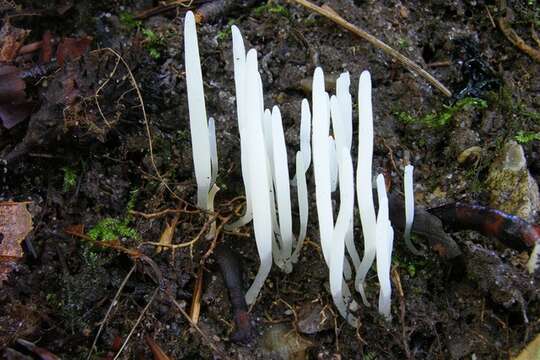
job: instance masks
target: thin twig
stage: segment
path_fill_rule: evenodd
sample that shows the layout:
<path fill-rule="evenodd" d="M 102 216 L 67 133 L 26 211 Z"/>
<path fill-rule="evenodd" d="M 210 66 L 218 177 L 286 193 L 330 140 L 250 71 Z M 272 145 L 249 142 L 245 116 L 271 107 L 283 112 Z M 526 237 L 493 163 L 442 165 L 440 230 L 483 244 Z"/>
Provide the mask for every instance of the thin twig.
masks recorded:
<path fill-rule="evenodd" d="M 404 294 L 399 273 L 396 266 L 394 266 L 391 271 L 392 279 L 394 280 L 394 284 L 397 290 L 399 300 L 400 308 L 400 322 L 402 333 L 402 341 L 405 353 L 407 359 L 412 359 L 412 357 L 409 345 L 409 338 L 406 330 L 405 323 L 405 318 L 406 310 L 405 303 Z"/>
<path fill-rule="evenodd" d="M 202 211 L 198 210 L 173 209 L 168 208 L 166 209 L 152 213 L 145 213 L 133 210 L 129 210 L 129 214 L 133 215 L 140 216 L 146 219 L 151 219 L 158 218 L 170 213 L 178 214 L 179 213 L 185 213 L 190 214 L 199 213 Z"/>
<path fill-rule="evenodd" d="M 118 57 L 125 67 L 131 82 L 137 94 L 140 103 L 147 136 L 149 151 L 150 158 L 150 162 L 155 173 L 160 182 L 170 193 L 173 197 L 185 204 L 189 204 L 187 201 L 179 197 L 169 186 L 163 177 L 158 169 L 155 159 L 153 147 L 153 143 L 148 117 L 145 108 L 143 97 L 137 82 L 129 66 L 122 56 L 118 52 L 111 48 L 102 48 L 104 49 L 95 50 L 94 52 L 108 51 Z"/>
<path fill-rule="evenodd" d="M 167 4 L 161 4 L 157 6 L 140 12 L 133 17 L 137 20 L 142 20 L 149 17 L 165 12 L 175 9 L 180 6 L 186 8 L 190 8 L 194 0 L 177 0 Z"/>
<path fill-rule="evenodd" d="M 423 78 L 443 93 L 446 97 L 451 97 L 452 95 L 451 91 L 431 75 L 417 64 L 388 45 L 375 37 L 364 30 L 349 22 L 337 14 L 334 10 L 330 10 L 326 7 L 320 7 L 307 0 L 291 0 L 325 17 L 367 41 L 374 46 L 398 61 L 400 63 Z"/>
<path fill-rule="evenodd" d="M 94 98 L 97 107 L 99 112 L 107 126 L 111 129 L 111 125 L 106 118 L 101 108 L 98 98 L 99 98 L 99 94 L 104 87 L 108 84 L 115 74 L 117 70 L 120 60 L 118 56 L 115 65 L 113 69 L 106 80 L 99 86 L 95 93 Z"/>
<path fill-rule="evenodd" d="M 190 241 L 178 244 L 164 244 L 157 242 L 152 242 L 148 241 L 144 242 L 141 243 L 140 246 L 144 245 L 161 246 L 159 247 L 169 248 L 174 250 L 178 248 L 182 248 L 191 246 L 198 242 L 202 236 L 206 231 L 210 225 L 216 218 L 217 217 L 213 216 L 208 219 L 203 226 L 197 235 Z"/>
<path fill-rule="evenodd" d="M 202 331 L 198 325 L 194 323 L 190 317 L 182 307 L 175 299 L 174 297 L 163 290 L 165 294 L 169 297 L 170 300 L 190 324 L 201 336 L 206 342 L 208 346 L 220 356 L 224 359 L 229 359 L 229 357 L 219 349 L 216 346 L 205 332 Z"/>
<path fill-rule="evenodd" d="M 114 360 L 118 359 L 121 354 L 129 341 L 132 335 L 144 316 L 149 308 L 151 304 L 152 304 L 159 289 L 159 285 L 154 291 L 150 299 L 142 311 L 127 337 L 116 355 L 113 360 Z"/>
<path fill-rule="evenodd" d="M 486 10 L 491 23 L 493 28 L 496 29 L 496 25 L 494 20 L 492 16 L 488 6 L 486 5 L 484 5 Z"/>
<path fill-rule="evenodd" d="M 94 340 L 86 360 L 90 360 L 91 356 L 96 345 L 100 335 L 104 327 L 113 308 L 116 304 L 119 296 L 126 284 L 128 280 L 136 268 L 135 263 L 122 282 L 117 291 L 103 319 L 100 324 L 100 326 Z"/>

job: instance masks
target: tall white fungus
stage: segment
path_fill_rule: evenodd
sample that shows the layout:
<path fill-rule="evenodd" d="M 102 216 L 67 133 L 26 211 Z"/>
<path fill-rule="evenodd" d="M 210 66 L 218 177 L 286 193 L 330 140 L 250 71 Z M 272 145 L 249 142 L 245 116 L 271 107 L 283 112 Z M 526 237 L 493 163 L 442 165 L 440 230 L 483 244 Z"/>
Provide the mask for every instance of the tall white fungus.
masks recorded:
<path fill-rule="evenodd" d="M 255 279 L 245 296 L 247 304 L 254 303 L 270 271 L 272 263 L 272 243 L 273 239 L 272 220 L 270 205 L 270 190 L 268 181 L 263 181 L 269 177 L 266 148 L 260 144 L 264 144 L 262 122 L 261 93 L 259 87 L 259 77 L 256 51 L 252 49 L 248 53 L 246 59 L 244 95 L 246 101 L 245 105 L 246 113 L 250 115 L 250 121 L 247 121 L 246 128 L 249 135 L 247 140 L 248 144 L 249 183 L 252 185 L 257 184 L 257 191 L 252 191 L 253 213 L 253 224 L 256 242 L 261 264 Z"/>
<path fill-rule="evenodd" d="M 185 15 L 184 28 L 185 58 L 186 78 L 191 135 L 194 166 L 197 185 L 197 206 L 203 209 L 207 209 L 208 205 L 208 194 L 210 189 L 212 172 L 211 165 L 211 157 L 210 140 L 204 95 L 202 75 L 200 62 L 195 20 L 193 13 L 190 11 Z"/>
<path fill-rule="evenodd" d="M 407 247 L 413 254 L 418 255 L 423 254 L 414 245 L 411 240 L 411 231 L 414 220 L 414 200 L 413 177 L 413 173 L 414 167 L 411 165 L 406 165 L 404 172 L 404 186 L 405 208 L 405 224 L 404 237 Z"/>
<path fill-rule="evenodd" d="M 384 316 L 387 320 L 391 320 L 391 283 L 390 279 L 391 259 L 393 240 L 393 229 L 389 220 L 389 216 L 388 201 L 384 177 L 381 173 L 377 178 L 377 188 L 378 202 L 379 206 L 376 225 L 376 240 L 377 274 L 380 286 L 379 301 L 379 313 Z"/>
<path fill-rule="evenodd" d="M 365 71 L 361 74 L 359 82 L 358 104 L 359 110 L 358 149 L 358 160 L 356 178 L 356 191 L 361 222 L 364 241 L 364 253 L 362 261 L 357 273 L 355 285 L 362 297 L 364 303 L 367 307 L 368 304 L 364 289 L 364 284 L 367 274 L 373 263 L 376 253 L 376 221 L 372 190 L 372 167 L 373 145 L 373 121 L 371 91 L 371 80 L 369 71 Z"/>

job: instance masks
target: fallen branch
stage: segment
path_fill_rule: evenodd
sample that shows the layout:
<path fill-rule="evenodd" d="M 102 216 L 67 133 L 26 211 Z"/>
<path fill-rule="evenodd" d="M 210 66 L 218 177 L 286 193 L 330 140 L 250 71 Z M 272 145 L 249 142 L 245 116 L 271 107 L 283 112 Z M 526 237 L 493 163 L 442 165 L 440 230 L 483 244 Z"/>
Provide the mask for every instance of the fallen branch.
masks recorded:
<path fill-rule="evenodd" d="M 428 82 L 448 97 L 452 96 L 451 91 L 426 71 L 417 64 L 388 45 L 362 29 L 344 19 L 333 10 L 332 10 L 327 7 L 321 7 L 314 4 L 307 0 L 291 0 L 325 17 L 367 41 L 374 46 L 387 54 L 413 72 L 424 78 Z"/>

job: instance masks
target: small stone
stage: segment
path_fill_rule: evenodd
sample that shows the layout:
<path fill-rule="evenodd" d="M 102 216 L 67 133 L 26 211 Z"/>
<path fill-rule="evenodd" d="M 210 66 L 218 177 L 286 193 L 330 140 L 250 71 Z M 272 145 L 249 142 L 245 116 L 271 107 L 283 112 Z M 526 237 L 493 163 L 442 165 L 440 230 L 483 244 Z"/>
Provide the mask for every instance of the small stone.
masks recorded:
<path fill-rule="evenodd" d="M 486 186 L 490 194 L 490 206 L 492 207 L 520 217 L 529 221 L 534 222 L 537 213 L 540 208 L 540 195 L 537 183 L 528 171 L 527 164 L 522 146 L 513 141 L 509 141 L 504 147 L 502 153 L 493 163 L 490 168 L 486 182 Z"/>
<path fill-rule="evenodd" d="M 314 345 L 308 340 L 304 338 L 292 328 L 290 326 L 283 324 L 279 324 L 277 325 L 269 326 L 264 332 L 262 341 L 264 349 L 267 353 L 265 358 L 288 360 L 302 360 L 307 358 L 307 350 Z"/>
<path fill-rule="evenodd" d="M 478 163 L 481 157 L 482 152 L 482 148 L 478 146 L 473 146 L 471 147 L 466 149 L 460 153 L 457 159 L 458 163 L 465 166 L 476 166 Z"/>
<path fill-rule="evenodd" d="M 464 151 L 469 148 L 476 146 L 480 143 L 480 138 L 477 132 L 473 130 L 466 128 L 458 128 L 451 132 L 449 137 L 449 141 L 448 152 L 451 157 L 456 158 Z"/>
<path fill-rule="evenodd" d="M 311 302 L 303 305 L 298 312 L 298 319 L 296 325 L 298 331 L 304 334 L 314 334 L 332 328 L 334 323 L 334 316 L 330 310 L 326 307 L 324 307 L 318 302 Z"/>

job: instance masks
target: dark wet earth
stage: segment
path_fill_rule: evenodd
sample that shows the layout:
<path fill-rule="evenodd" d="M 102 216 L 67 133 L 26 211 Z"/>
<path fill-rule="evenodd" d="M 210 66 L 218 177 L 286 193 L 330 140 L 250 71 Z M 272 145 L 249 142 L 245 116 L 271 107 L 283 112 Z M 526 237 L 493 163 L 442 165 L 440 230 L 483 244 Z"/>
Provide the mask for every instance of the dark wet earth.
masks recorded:
<path fill-rule="evenodd" d="M 147 12 L 162 2 L 148 0 L 83 2 L 58 0 L 47 2 L 36 1 L 0 2 L 0 9 L 14 27 L 31 30 L 24 44 L 40 41 L 48 30 L 57 42 L 64 38 L 93 38 L 83 55 L 27 80 L 27 97 L 31 99 L 31 115 L 9 128 L 0 126 L 0 158 L 8 160 L 2 180 L 2 201 L 28 201 L 34 228 L 23 245 L 25 256 L 13 265 L 0 288 L 0 350 L 7 359 L 33 359 L 17 340 L 24 339 L 65 359 L 86 359 L 103 322 L 91 359 L 112 359 L 121 350 L 120 359 L 159 359 L 151 349 L 156 344 L 172 359 L 506 359 L 517 355 L 540 331 L 539 278 L 526 272 L 527 252 L 507 248 L 504 243 L 470 230 L 449 234 L 461 252 L 458 259 L 448 259 L 431 250 L 427 239 L 415 238 L 426 254 L 414 257 L 396 234 L 393 262 L 392 322 L 387 322 L 377 313 L 378 283 L 375 272 L 370 272 L 366 288 L 371 307 L 361 307 L 359 329 L 353 329 L 337 315 L 329 293 L 328 272 L 320 251 L 314 199 L 310 198 L 308 241 L 291 275 L 274 267 L 256 304 L 249 309 L 254 331 L 248 344 L 234 342 L 235 327 L 231 299 L 212 250 L 222 243 L 233 249 L 240 263 L 243 287 L 248 288 L 258 268 L 257 248 L 248 225 L 237 235 L 224 230 L 214 239 L 205 236 L 211 220 L 190 205 L 196 198 L 186 97 L 182 29 L 185 5 L 154 14 Z M 395 1 L 327 0 L 326 5 L 422 66 L 454 93 L 449 99 L 378 49 L 327 20 L 291 2 L 239 1 L 245 7 L 221 10 L 199 26 L 199 42 L 208 114 L 216 119 L 220 171 L 217 182 L 221 189 L 216 198 L 217 224 L 232 221 L 242 212 L 242 183 L 233 73 L 230 24 L 238 25 L 248 48 L 257 48 L 267 105 L 280 105 L 290 160 L 299 146 L 300 101 L 310 97 L 310 79 L 316 66 L 322 66 L 329 79 L 346 70 L 351 73 L 354 104 L 359 73 L 367 68 L 372 74 L 375 136 L 374 173 L 385 172 L 395 193 L 401 194 L 403 166 L 409 162 L 415 166 L 416 202 L 424 209 L 458 201 L 494 207 L 536 223 L 540 202 L 536 183 L 540 175 L 540 64 L 514 46 L 497 27 L 504 11 L 493 1 Z M 540 29 L 540 3 L 533 1 L 506 1 L 506 17 L 515 31 L 531 46 L 539 48 L 533 28 Z M 11 61 L 25 70 L 43 62 L 40 50 Z M 172 244 L 193 242 L 188 246 L 160 250 L 149 242 L 160 242 L 173 227 Z M 188 321 L 195 304 L 201 307 L 196 327 Z M 192 1 L 192 9 L 206 5 L 201 1 Z M 308 173 L 308 185 L 313 186 L 312 172 Z"/>

